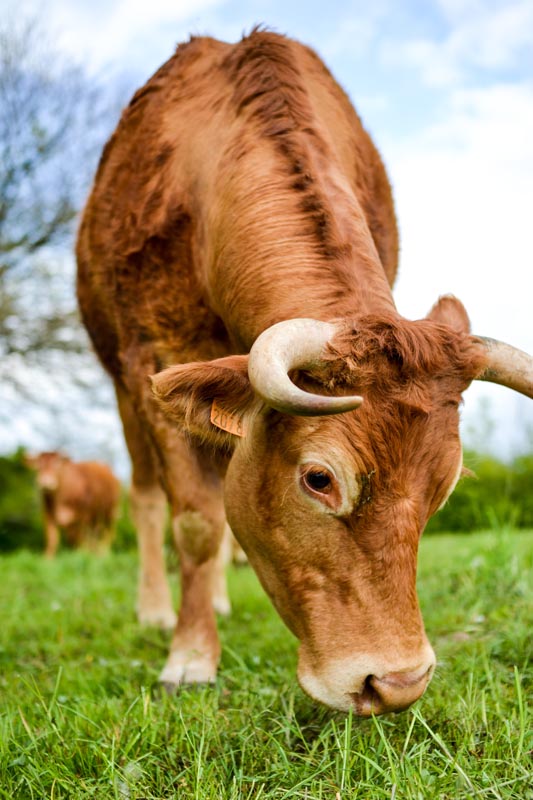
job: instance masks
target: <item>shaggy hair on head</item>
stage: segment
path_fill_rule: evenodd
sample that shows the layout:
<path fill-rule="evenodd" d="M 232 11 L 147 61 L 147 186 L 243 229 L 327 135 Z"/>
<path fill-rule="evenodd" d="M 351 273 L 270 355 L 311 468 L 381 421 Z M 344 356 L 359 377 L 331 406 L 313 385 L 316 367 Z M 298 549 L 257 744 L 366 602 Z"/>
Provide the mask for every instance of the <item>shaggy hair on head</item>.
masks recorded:
<path fill-rule="evenodd" d="M 485 355 L 472 336 L 431 320 L 408 321 L 399 317 L 369 315 L 344 324 L 344 328 L 330 344 L 324 360 L 329 365 L 321 379 L 329 391 L 336 391 L 356 388 L 362 394 L 383 395 L 418 407 L 423 411 L 429 411 L 432 405 L 429 383 L 432 379 L 440 381 L 452 395 L 459 394 L 482 372 L 485 365 Z M 313 371 L 313 378 L 321 380 Z"/>

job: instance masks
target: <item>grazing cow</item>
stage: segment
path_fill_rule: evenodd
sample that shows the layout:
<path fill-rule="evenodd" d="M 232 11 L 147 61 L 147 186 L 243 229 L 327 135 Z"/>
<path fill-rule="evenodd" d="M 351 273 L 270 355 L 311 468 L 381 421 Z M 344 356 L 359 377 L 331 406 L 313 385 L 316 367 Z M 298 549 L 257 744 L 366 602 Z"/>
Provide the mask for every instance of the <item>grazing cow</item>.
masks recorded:
<path fill-rule="evenodd" d="M 419 611 L 415 584 L 418 541 L 426 523 L 453 490 L 462 468 L 457 412 L 462 393 L 474 378 L 499 382 L 533 396 L 531 358 L 504 344 L 471 336 L 466 311 L 455 297 L 441 297 L 425 319 L 413 322 L 400 317 L 390 292 L 397 268 L 397 231 L 390 188 L 380 157 L 347 98 L 314 51 L 280 35 L 256 29 L 234 46 L 208 38 L 192 38 L 136 93 L 104 151 L 80 229 L 78 244 L 78 295 L 83 318 L 102 363 L 113 378 L 133 468 L 132 501 L 141 554 L 138 612 L 141 622 L 175 625 L 161 547 L 166 498 L 170 503 L 175 540 L 180 554 L 182 601 L 170 653 L 160 678 L 167 686 L 215 680 L 220 651 L 212 599 L 225 516 L 283 620 L 300 641 L 298 677 L 306 693 L 330 706 L 364 715 L 406 708 L 424 692 L 436 663 Z"/>
<path fill-rule="evenodd" d="M 44 452 L 36 456 L 29 456 L 25 459 L 28 465 L 35 470 L 42 497 L 46 545 L 44 554 L 49 557 L 55 556 L 59 543 L 59 527 L 63 530 L 66 541 L 72 546 L 82 545 L 99 550 L 106 550 L 112 541 L 114 523 L 120 495 L 120 483 L 106 464 L 91 461 L 75 463 L 59 452 Z"/>

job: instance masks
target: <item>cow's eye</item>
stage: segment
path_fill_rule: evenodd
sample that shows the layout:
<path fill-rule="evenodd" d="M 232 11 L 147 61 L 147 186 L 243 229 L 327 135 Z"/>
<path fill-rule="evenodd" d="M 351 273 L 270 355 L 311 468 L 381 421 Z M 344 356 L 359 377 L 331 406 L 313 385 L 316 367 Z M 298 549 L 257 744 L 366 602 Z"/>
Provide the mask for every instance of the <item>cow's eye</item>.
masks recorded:
<path fill-rule="evenodd" d="M 310 461 L 300 466 L 300 474 L 299 479 L 301 488 L 306 495 L 314 501 L 318 502 L 331 511 L 335 513 L 339 513 L 343 505 L 343 492 L 340 484 L 333 470 L 322 463 Z"/>
<path fill-rule="evenodd" d="M 309 467 L 302 473 L 302 481 L 305 487 L 314 493 L 325 494 L 329 494 L 332 490 L 333 486 L 331 476 L 328 471 L 323 468 L 315 467 Z"/>

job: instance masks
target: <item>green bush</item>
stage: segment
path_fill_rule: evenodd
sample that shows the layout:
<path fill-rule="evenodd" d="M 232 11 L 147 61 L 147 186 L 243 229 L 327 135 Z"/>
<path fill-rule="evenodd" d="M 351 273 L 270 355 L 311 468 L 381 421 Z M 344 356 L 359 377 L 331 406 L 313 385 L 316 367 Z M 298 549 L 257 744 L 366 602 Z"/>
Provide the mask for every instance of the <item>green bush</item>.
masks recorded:
<path fill-rule="evenodd" d="M 43 548 L 43 529 L 41 519 L 41 505 L 40 496 L 33 473 L 24 463 L 24 451 L 19 449 L 14 454 L 7 456 L 0 456 L 0 551 L 10 551 L 22 547 L 33 550 L 39 550 Z"/>
<path fill-rule="evenodd" d="M 533 454 L 527 454 L 516 458 L 513 463 L 512 483 L 511 490 L 512 498 L 518 510 L 517 522 L 520 527 L 529 528 L 533 528 Z"/>
<path fill-rule="evenodd" d="M 517 457 L 507 464 L 490 455 L 466 451 L 464 455 L 464 463 L 476 475 L 461 478 L 454 492 L 444 507 L 430 521 L 427 527 L 427 532 L 460 531 L 468 531 L 484 529 L 496 525 L 510 525 L 521 528 L 533 527 L 533 455 L 524 455 Z"/>

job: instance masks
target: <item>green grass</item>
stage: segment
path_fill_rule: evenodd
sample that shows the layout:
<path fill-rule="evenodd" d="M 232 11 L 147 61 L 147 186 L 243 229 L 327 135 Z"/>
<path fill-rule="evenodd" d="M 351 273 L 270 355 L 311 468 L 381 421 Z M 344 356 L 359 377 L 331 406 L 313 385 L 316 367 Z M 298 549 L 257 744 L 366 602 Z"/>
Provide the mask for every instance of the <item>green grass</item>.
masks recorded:
<path fill-rule="evenodd" d="M 406 713 L 363 721 L 315 706 L 296 685 L 296 644 L 273 611 L 249 568 L 233 570 L 229 580 L 235 613 L 221 624 L 223 655 L 217 687 L 187 690 L 172 698 L 158 692 L 155 683 L 167 651 L 168 635 L 139 629 L 134 618 L 136 555 L 122 552 L 101 560 L 79 552 L 65 552 L 53 563 L 23 551 L 0 558 L 0 798 L 105 798 L 128 799 L 197 798 L 201 800 L 268 798 L 426 800 L 430 798 L 533 798 L 533 532 L 501 532 L 462 536 L 432 536 L 422 542 L 419 591 L 429 636 L 437 651 L 440 665 L 425 697 Z"/>

